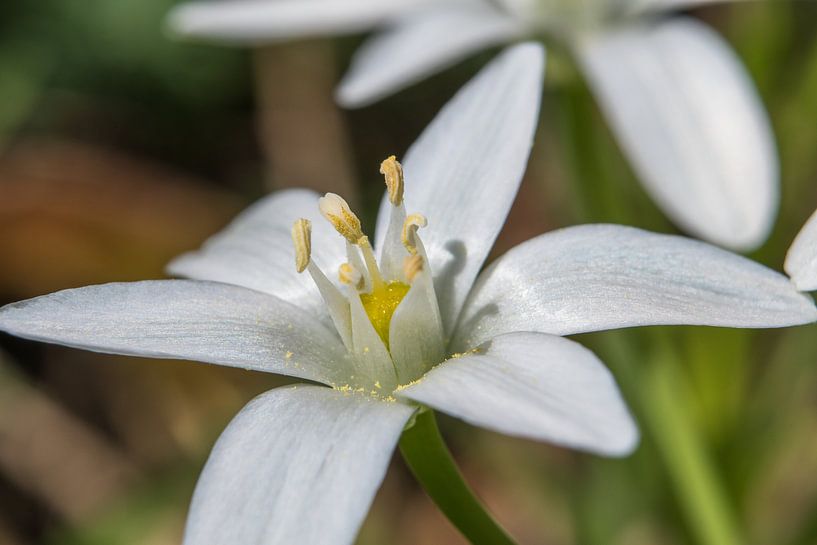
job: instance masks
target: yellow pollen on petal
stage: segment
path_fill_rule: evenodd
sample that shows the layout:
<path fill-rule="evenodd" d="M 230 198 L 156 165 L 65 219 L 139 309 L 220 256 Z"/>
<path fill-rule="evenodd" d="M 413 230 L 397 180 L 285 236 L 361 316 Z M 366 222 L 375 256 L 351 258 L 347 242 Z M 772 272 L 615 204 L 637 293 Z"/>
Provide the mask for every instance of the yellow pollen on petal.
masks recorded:
<path fill-rule="evenodd" d="M 365 294 L 360 294 L 361 302 L 374 328 L 384 343 L 387 349 L 389 348 L 389 330 L 391 319 L 396 309 L 405 296 L 408 292 L 410 287 L 402 282 L 394 281 L 386 284 L 371 293 Z"/>
<path fill-rule="evenodd" d="M 465 352 L 458 353 L 454 353 L 448 358 L 451 359 L 459 359 L 466 356 L 479 354 L 482 350 L 478 347 L 469 350 Z"/>

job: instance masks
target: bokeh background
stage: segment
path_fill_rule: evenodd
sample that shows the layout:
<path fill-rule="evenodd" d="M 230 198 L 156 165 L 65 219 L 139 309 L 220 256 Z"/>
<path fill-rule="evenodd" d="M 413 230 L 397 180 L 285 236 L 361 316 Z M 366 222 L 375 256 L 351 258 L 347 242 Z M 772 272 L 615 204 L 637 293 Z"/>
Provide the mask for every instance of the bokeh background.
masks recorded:
<path fill-rule="evenodd" d="M 331 91 L 361 37 L 307 41 L 252 50 L 179 42 L 167 34 L 162 20 L 173 0 L 4 0 L 0 5 L 0 303 L 93 283 L 163 277 L 163 266 L 173 255 L 196 247 L 253 200 L 279 187 L 304 185 L 345 194 L 370 225 L 383 186 L 377 165 L 389 154 L 401 155 L 439 108 L 492 54 L 478 56 L 373 107 L 342 112 L 332 104 Z M 731 535 L 748 544 L 814 545 L 817 539 L 817 325 L 782 331 L 732 331 L 701 328 L 658 328 L 581 336 L 611 366 L 643 430 L 643 444 L 629 460 L 611 460 L 493 434 L 441 417 L 441 427 L 470 484 L 522 544 L 661 545 L 712 544 Z M 235 412 L 256 394 L 285 382 L 281 378 L 190 363 L 105 356 L 0 336 L 0 544 L 166 545 L 179 543 L 192 487 L 214 441 Z M 639 187 L 566 52 L 551 48 L 540 130 L 526 179 L 494 255 L 527 238 L 553 228 L 584 222 L 616 222 L 674 232 Z M 734 45 L 757 84 L 777 133 L 783 173 L 783 206 L 772 238 L 753 257 L 779 270 L 791 239 L 817 205 L 817 4 L 776 0 L 715 6 L 689 13 L 712 24 Z M 463 541 L 420 490 L 397 456 L 359 537 L 360 544 L 455 544 Z"/>

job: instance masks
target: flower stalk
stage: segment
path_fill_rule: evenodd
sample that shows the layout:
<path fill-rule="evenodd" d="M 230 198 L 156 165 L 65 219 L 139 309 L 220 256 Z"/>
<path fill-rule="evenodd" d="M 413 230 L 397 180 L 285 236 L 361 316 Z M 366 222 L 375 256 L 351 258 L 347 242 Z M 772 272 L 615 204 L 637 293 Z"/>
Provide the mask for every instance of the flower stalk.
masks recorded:
<path fill-rule="evenodd" d="M 413 425 L 404 431 L 399 444 L 401 453 L 405 461 L 426 492 L 454 526 L 474 545 L 514 545 L 515 542 L 483 506 L 464 480 L 441 436 L 432 410 L 423 410 L 417 414 Z"/>
<path fill-rule="evenodd" d="M 289 188 L 305 180 L 314 190 L 339 192 L 355 203 L 357 199 L 356 173 L 351 161 L 349 138 L 341 113 L 331 99 L 331 87 L 335 79 L 332 47 L 327 44 L 313 41 L 300 43 L 297 47 L 257 47 L 253 53 L 255 92 L 258 105 L 258 140 L 267 163 L 266 184 L 268 190 Z M 297 116 L 297 123 L 293 123 L 293 116 Z M 331 163 L 332 169 L 324 168 Z"/>
<path fill-rule="evenodd" d="M 742 539 L 732 508 L 701 438 L 684 403 L 688 396 L 684 388 L 685 382 L 673 347 L 666 339 L 660 339 L 656 346 L 653 359 L 643 382 L 642 399 L 644 420 L 659 448 L 665 465 L 673 481 L 682 507 L 699 542 L 705 545 L 738 545 L 746 542 Z"/>

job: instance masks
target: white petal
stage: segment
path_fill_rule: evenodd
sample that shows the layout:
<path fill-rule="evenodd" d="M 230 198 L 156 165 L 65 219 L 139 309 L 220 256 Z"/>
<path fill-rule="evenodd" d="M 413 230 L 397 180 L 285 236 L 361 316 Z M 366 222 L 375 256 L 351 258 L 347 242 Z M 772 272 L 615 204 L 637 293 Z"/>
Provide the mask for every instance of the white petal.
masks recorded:
<path fill-rule="evenodd" d="M 318 387 L 298 386 L 270 391 L 250 402 L 229 425 L 216 444 L 198 482 L 191 506 L 184 539 L 184 545 L 262 544 L 344 545 L 352 543 L 386 472 L 392 452 L 413 409 L 401 403 L 377 401 L 367 397 Z"/>
<path fill-rule="evenodd" d="M 209 239 L 200 250 L 182 255 L 169 264 L 168 272 L 173 275 L 202 280 L 209 280 L 233 284 L 268 293 L 295 304 L 328 321 L 325 304 L 309 275 L 296 273 L 291 228 L 293 223 L 301 217 L 312 221 L 312 260 L 329 274 L 333 274 L 346 259 L 344 241 L 320 215 L 317 203 L 319 196 L 312 191 L 299 189 L 280 191 L 257 202 L 236 218 L 226 229 Z"/>
<path fill-rule="evenodd" d="M 464 309 L 457 336 L 457 350 L 472 347 L 496 335 L 517 331 L 536 331 L 561 335 L 645 325 L 681 324 L 755 328 L 791 326 L 817 320 L 817 311 L 811 298 L 799 293 L 786 277 L 746 258 L 701 242 L 681 237 L 655 234 L 633 228 L 613 225 L 587 225 L 560 230 L 534 238 L 516 247 L 499 259 L 481 275 Z"/>
<path fill-rule="evenodd" d="M 760 245 L 767 237 L 776 215 L 779 197 L 779 166 L 771 128 L 763 106 L 747 73 L 726 42 L 704 24 L 685 18 L 674 18 L 667 21 L 623 28 L 593 37 L 579 44 L 577 53 L 589 80 L 612 127 L 647 190 L 673 221 L 694 235 L 734 249 L 751 249 Z"/>
<path fill-rule="evenodd" d="M 107 284 L 67 290 L 8 305 L 0 309 L 0 330 L 25 338 L 100 352 L 149 357 L 185 359 L 300 377 L 329 384 L 345 383 L 350 375 L 344 349 L 337 336 L 311 316 L 293 305 L 266 294 L 227 284 L 180 280 Z"/>
<path fill-rule="evenodd" d="M 437 0 L 324 0 L 213 0 L 184 3 L 172 10 L 168 16 L 168 24 L 173 31 L 183 36 L 202 37 L 238 43 L 258 44 L 275 41 L 304 37 L 345 34 L 364 31 L 383 22 Z"/>
<path fill-rule="evenodd" d="M 405 204 L 408 213 L 420 212 L 428 218 L 428 227 L 422 231 L 439 300 L 441 314 L 447 331 L 451 330 L 464 300 L 496 237 L 504 222 L 524 173 L 538 117 L 544 64 L 543 48 L 535 44 L 522 44 L 508 49 L 462 89 L 443 109 L 410 149 L 403 162 L 405 177 Z M 388 208 L 392 204 L 384 197 L 378 217 L 377 234 L 380 249 L 389 219 Z"/>
<path fill-rule="evenodd" d="M 341 292 L 312 261 L 306 266 L 310 276 L 315 285 L 318 289 L 325 303 L 327 312 L 331 318 L 332 324 L 339 335 L 348 352 L 351 350 L 353 345 L 352 336 L 352 325 L 349 304 L 347 299 Z"/>
<path fill-rule="evenodd" d="M 410 15 L 398 21 L 393 28 L 371 38 L 358 49 L 353 59 L 350 69 L 339 86 L 336 96 L 339 103 L 347 107 L 358 107 L 367 105 L 409 86 L 463 59 L 476 51 L 506 42 L 521 36 L 526 31 L 521 22 L 488 5 L 445 6 Z"/>
<path fill-rule="evenodd" d="M 594 354 L 577 343 L 564 338 L 537 333 L 515 333 L 495 338 L 484 345 L 478 353 L 449 360 L 431 371 L 415 384 L 399 391 L 398 395 L 409 398 L 462 419 L 472 424 L 511 435 L 549 442 L 602 454 L 618 456 L 630 454 L 637 444 L 639 435 L 612 376 Z"/>
<path fill-rule="evenodd" d="M 393 314 L 390 324 L 390 350 L 395 366 L 400 384 L 406 384 L 415 380 L 433 366 L 444 360 L 445 348 L 442 323 L 432 282 L 427 272 L 421 271 L 414 279 L 410 289 Z"/>
<path fill-rule="evenodd" d="M 653 12 L 668 11 L 682 9 L 692 9 L 703 6 L 733 2 L 744 1 L 746 0 L 629 0 L 628 12 L 634 15 L 643 12 Z"/>
<path fill-rule="evenodd" d="M 785 270 L 800 291 L 812 291 L 817 290 L 817 212 L 815 212 L 806 223 L 793 242 L 786 257 Z"/>
<path fill-rule="evenodd" d="M 543 10 L 543 2 L 540 0 L 488 0 L 493 2 L 500 7 L 503 11 L 514 14 L 516 17 L 531 20 L 531 22 L 535 22 L 541 17 L 542 11 L 546 11 L 548 6 Z M 561 7 L 557 3 L 553 3 L 553 7 L 557 8 Z M 595 0 L 590 1 L 595 3 Z"/>
<path fill-rule="evenodd" d="M 392 359 L 384 343 L 376 331 L 357 294 L 352 294 L 350 298 L 350 309 L 354 355 L 354 363 L 356 367 L 355 382 L 359 384 L 365 384 L 371 387 L 389 391 L 393 390 L 397 385 L 397 376 Z"/>

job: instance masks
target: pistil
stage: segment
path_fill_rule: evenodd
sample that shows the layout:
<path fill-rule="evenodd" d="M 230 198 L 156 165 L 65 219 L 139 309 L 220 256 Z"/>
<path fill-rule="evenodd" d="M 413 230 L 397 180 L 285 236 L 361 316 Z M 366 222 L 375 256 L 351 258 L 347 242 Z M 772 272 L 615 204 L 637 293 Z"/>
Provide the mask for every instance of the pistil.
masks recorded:
<path fill-rule="evenodd" d="M 385 282 L 379 268 L 371 245 L 367 236 L 362 236 L 356 243 L 360 249 L 372 282 L 372 287 L 374 292 L 382 291 L 385 286 Z"/>
<path fill-rule="evenodd" d="M 389 348 L 389 339 L 391 319 L 395 311 L 410 289 L 410 286 L 402 282 L 396 281 L 387 283 L 379 289 L 367 294 L 361 294 L 360 299 L 366 313 L 379 336 L 384 343 L 387 349 Z"/>

